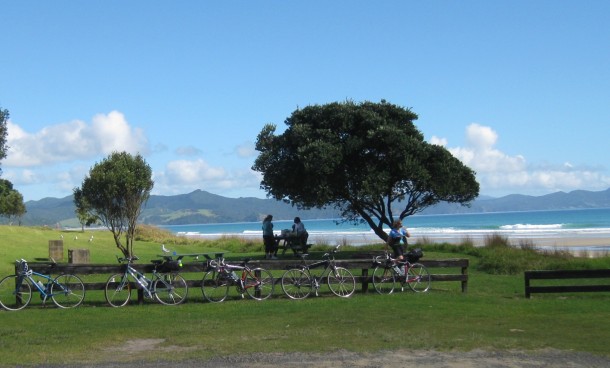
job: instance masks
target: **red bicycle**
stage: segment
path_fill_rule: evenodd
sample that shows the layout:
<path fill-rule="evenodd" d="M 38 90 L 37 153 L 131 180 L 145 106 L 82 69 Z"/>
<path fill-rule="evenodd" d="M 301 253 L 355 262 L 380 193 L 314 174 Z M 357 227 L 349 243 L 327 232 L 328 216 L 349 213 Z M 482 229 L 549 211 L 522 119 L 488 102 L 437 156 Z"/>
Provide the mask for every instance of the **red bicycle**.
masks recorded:
<path fill-rule="evenodd" d="M 376 291 L 381 294 L 391 294 L 396 287 L 396 283 L 400 283 L 401 291 L 404 291 L 405 283 L 413 292 L 425 292 L 429 290 L 431 279 L 428 269 L 420 263 L 415 262 L 411 263 L 408 256 L 403 261 L 392 258 L 386 250 L 384 255 L 374 257 L 373 262 L 377 265 L 374 270 L 372 280 Z"/>

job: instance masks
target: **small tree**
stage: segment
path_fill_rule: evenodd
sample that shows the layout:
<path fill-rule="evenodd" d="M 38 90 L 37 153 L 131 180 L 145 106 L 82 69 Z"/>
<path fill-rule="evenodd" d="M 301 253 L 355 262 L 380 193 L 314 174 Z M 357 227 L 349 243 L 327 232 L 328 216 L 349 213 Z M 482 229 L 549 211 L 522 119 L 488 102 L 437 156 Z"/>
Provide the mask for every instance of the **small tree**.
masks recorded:
<path fill-rule="evenodd" d="M 76 207 L 85 210 L 97 218 L 112 232 L 116 244 L 125 257 L 133 256 L 133 242 L 135 234 L 137 220 L 141 212 L 142 207 L 148 199 L 154 184 L 152 177 L 152 170 L 140 154 L 133 156 L 125 152 L 115 152 L 90 169 L 89 176 L 84 179 L 81 188 L 74 188 L 74 199 Z M 120 239 L 125 232 L 125 245 Z"/>
<path fill-rule="evenodd" d="M 14 217 L 18 220 L 19 225 L 21 225 L 21 219 L 26 212 L 26 208 L 21 193 L 14 189 L 12 183 L 9 181 L 4 179 L 0 179 L 0 215 L 6 216 L 9 220 Z"/>
<path fill-rule="evenodd" d="M 276 125 L 267 124 L 258 135 L 256 148 L 260 153 L 252 167 L 263 174 L 261 188 L 267 191 L 268 196 L 291 203 L 302 208 L 334 206 L 339 209 L 345 221 L 366 222 L 382 240 L 387 240 L 387 234 L 383 229 L 384 224 L 389 227 L 395 218 L 403 219 L 441 201 L 458 203 L 466 205 L 478 196 L 479 188 L 474 172 L 449 153 L 445 148 L 425 142 L 423 136 L 413 124 L 417 117 L 412 111 L 382 101 L 378 103 L 367 102 L 359 104 L 350 102 L 311 106 L 294 111 L 284 122 L 288 127 L 281 135 L 275 135 Z"/>
<path fill-rule="evenodd" d="M 8 132 L 7 123 L 9 116 L 8 110 L 0 108 L 0 161 L 6 158 L 8 147 L 6 144 L 7 136 Z M 0 175 L 2 172 L 1 167 L 0 169 Z"/>
<path fill-rule="evenodd" d="M 13 217 L 17 218 L 20 226 L 21 224 L 21 219 L 26 212 L 26 208 L 24 203 L 22 194 L 13 188 L 13 184 L 9 181 L 4 179 L 0 179 L 0 215 L 5 216 L 10 220 Z M 0 108 L 0 161 L 6 158 L 8 147 L 6 144 L 8 132 L 7 122 L 9 117 L 9 113 L 8 110 Z M 1 167 L 0 169 L 0 175 L 2 172 Z"/>

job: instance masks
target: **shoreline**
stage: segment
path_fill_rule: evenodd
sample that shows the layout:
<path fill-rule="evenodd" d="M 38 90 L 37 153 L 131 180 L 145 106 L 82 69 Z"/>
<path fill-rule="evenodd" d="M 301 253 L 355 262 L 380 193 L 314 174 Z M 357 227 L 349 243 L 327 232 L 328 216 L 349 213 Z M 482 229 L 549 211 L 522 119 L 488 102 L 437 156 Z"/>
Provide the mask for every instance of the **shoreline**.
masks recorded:
<path fill-rule="evenodd" d="M 602 255 L 610 254 L 610 233 L 603 232 L 594 234 L 579 234 L 571 233 L 563 235 L 553 234 L 522 234 L 482 233 L 474 231 L 456 234 L 422 233 L 412 233 L 409 239 L 409 247 L 414 246 L 419 241 L 434 243 L 447 243 L 457 245 L 469 240 L 476 246 L 484 246 L 488 236 L 496 234 L 507 238 L 512 246 L 517 247 L 522 245 L 535 247 L 542 250 L 559 251 L 568 251 L 577 255 L 584 253 L 598 253 Z M 373 233 L 358 232 L 352 233 L 346 232 L 334 233 L 325 232 L 321 233 L 311 232 L 307 243 L 330 245 L 342 244 L 358 246 L 363 245 L 383 244 L 382 240 Z M 250 241 L 262 241 L 261 234 L 243 233 L 227 233 L 225 234 L 180 234 L 180 236 L 209 240 L 213 240 L 225 237 L 233 237 Z"/>

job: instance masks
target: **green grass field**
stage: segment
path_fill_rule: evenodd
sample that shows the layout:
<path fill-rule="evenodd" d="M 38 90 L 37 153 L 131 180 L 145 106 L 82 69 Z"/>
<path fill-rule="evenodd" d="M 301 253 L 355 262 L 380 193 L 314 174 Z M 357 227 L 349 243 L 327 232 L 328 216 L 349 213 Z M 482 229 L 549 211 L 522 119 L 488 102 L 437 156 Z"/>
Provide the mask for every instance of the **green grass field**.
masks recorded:
<path fill-rule="evenodd" d="M 44 308 L 38 304 L 16 312 L 0 311 L 0 366 L 76 363 L 91 363 L 107 361 L 200 359 L 248 352 L 328 352 L 342 349 L 360 352 L 401 349 L 444 350 L 533 350 L 549 348 L 586 352 L 608 356 L 610 339 L 609 293 L 554 294 L 536 295 L 531 299 L 524 299 L 523 273 L 495 274 L 483 270 L 486 254 L 480 250 L 431 247 L 424 252 L 427 259 L 468 257 L 471 261 L 468 293 L 462 294 L 457 283 L 433 283 L 431 292 L 423 294 L 404 292 L 386 296 L 358 292 L 347 300 L 325 295 L 301 301 L 287 300 L 277 288 L 272 299 L 260 302 L 234 299 L 217 304 L 203 302 L 200 290 L 190 290 L 188 303 L 174 307 L 167 307 L 147 301 L 143 306 L 132 305 L 119 309 L 106 307 L 101 292 L 89 292 L 83 306 L 64 311 L 52 306 Z M 118 252 L 108 231 L 75 233 L 39 228 L 0 226 L 0 276 L 13 273 L 13 261 L 18 258 L 48 258 L 48 241 L 64 236 L 64 249 L 90 248 L 92 263 L 113 263 Z M 236 240 L 224 239 L 214 243 L 165 242 L 167 246 L 180 252 L 196 252 L 242 248 L 255 255 L 262 255 L 255 244 L 237 244 Z M 145 261 L 159 253 L 159 242 L 140 240 L 135 247 L 136 253 Z M 599 260 L 565 260 L 568 264 L 608 266 L 609 259 Z M 153 344 L 147 349 L 138 348 L 137 341 Z M 504 250 L 488 250 L 501 255 Z M 92 233 L 95 240 L 87 242 Z"/>

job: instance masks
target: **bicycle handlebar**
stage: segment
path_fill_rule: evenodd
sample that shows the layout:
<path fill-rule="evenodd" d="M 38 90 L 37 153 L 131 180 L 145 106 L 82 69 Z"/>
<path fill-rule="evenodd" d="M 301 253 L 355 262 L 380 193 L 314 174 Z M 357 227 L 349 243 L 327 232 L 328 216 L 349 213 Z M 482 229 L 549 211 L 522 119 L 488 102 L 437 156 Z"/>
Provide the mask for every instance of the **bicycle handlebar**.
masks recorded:
<path fill-rule="evenodd" d="M 134 255 L 135 256 L 129 257 L 122 257 L 116 256 L 118 262 L 121 263 L 125 262 L 126 261 L 129 263 L 131 263 L 136 260 L 140 260 L 139 259 L 138 257 Z"/>
<path fill-rule="evenodd" d="M 17 263 L 18 271 L 18 272 L 23 273 L 28 273 L 26 272 L 30 269 L 26 260 L 22 258 L 22 259 L 14 261 Z"/>
<path fill-rule="evenodd" d="M 209 260 L 209 264 L 210 266 L 215 268 L 221 266 L 219 267 L 223 267 L 226 266 L 225 259 L 223 258 L 219 258 L 215 260 L 211 259 Z"/>

